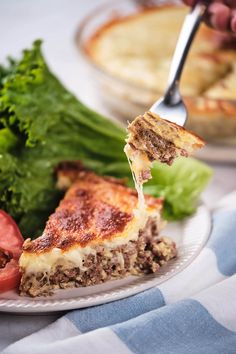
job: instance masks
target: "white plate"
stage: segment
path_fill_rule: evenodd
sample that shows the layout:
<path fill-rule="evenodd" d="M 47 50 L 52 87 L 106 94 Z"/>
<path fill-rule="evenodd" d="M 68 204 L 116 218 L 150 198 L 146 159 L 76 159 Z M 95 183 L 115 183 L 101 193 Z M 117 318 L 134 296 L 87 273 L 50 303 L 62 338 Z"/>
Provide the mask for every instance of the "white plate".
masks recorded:
<path fill-rule="evenodd" d="M 43 297 L 34 299 L 27 297 L 21 297 L 14 291 L 7 292 L 0 295 L 0 311 L 6 312 L 23 313 L 39 313 L 74 309 L 92 306 L 124 298 L 158 285 L 163 282 L 166 281 L 185 268 L 195 259 L 205 244 L 209 236 L 211 227 L 211 220 L 209 212 L 205 205 L 200 205 L 195 215 L 182 222 L 175 223 L 171 223 L 163 230 L 162 234 L 170 237 L 176 242 L 178 250 L 178 258 L 171 261 L 157 273 L 140 277 L 131 276 L 124 279 L 112 281 L 99 285 L 82 288 L 78 288 L 66 290 L 57 290 L 53 297 L 43 298 Z"/>

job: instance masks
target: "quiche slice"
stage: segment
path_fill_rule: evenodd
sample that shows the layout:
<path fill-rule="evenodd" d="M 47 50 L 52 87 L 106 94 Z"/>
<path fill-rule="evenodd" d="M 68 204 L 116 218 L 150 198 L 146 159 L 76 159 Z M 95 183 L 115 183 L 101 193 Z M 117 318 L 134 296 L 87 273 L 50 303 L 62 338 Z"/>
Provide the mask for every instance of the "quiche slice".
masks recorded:
<path fill-rule="evenodd" d="M 159 233 L 163 224 L 161 220 L 160 212 L 162 208 L 162 200 L 149 196 L 145 196 L 147 208 L 144 213 L 137 209 L 138 203 L 137 193 L 124 185 L 122 181 L 112 178 L 98 176 L 91 172 L 82 170 L 75 164 L 65 163 L 58 168 L 58 184 L 60 188 L 68 188 L 64 198 L 55 211 L 49 218 L 42 236 L 34 240 L 27 239 L 23 246 L 23 252 L 20 258 L 20 266 L 22 274 L 20 289 L 21 295 L 39 296 L 51 294 L 55 289 L 85 286 L 101 283 L 111 279 L 120 278 L 130 274 L 138 275 L 139 274 L 155 272 L 165 263 L 176 256 L 176 248 L 174 243 L 167 238 L 160 238 Z"/>
<path fill-rule="evenodd" d="M 135 120 L 130 123 L 128 127 L 128 136 L 125 147 L 125 152 L 131 165 L 131 169 L 135 178 L 137 184 L 142 184 L 151 178 L 151 168 L 152 162 L 156 160 L 171 165 L 176 157 L 181 156 L 189 156 L 197 149 L 203 147 L 205 143 L 202 139 L 178 125 L 162 118 L 149 111 L 142 115 L 138 116 Z"/>

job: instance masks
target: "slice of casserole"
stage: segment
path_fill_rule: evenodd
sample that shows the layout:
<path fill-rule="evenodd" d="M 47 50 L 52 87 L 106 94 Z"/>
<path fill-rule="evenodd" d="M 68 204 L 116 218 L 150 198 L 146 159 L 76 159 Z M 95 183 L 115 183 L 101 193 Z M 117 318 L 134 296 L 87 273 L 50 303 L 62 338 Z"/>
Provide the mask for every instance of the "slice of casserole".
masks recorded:
<path fill-rule="evenodd" d="M 169 260 L 176 256 L 176 245 L 167 238 L 159 238 L 159 232 L 162 224 L 160 216 L 163 201 L 149 196 L 145 196 L 147 207 L 146 212 L 140 212 L 137 208 L 138 203 L 137 192 L 127 187 L 119 180 L 107 177 L 100 177 L 91 172 L 78 170 L 75 164 L 67 164 L 61 165 L 58 171 L 59 180 L 58 185 L 62 188 L 69 188 L 56 210 L 49 218 L 42 236 L 32 241 L 29 239 L 25 241 L 20 261 L 22 276 L 20 288 L 20 294 L 33 296 L 50 295 L 54 289 L 85 286 L 101 283 L 108 280 L 123 277 L 130 274 L 138 274 L 155 272 Z"/>
<path fill-rule="evenodd" d="M 128 127 L 128 137 L 126 141 L 125 152 L 130 162 L 135 179 L 138 184 L 146 181 L 152 177 L 150 171 L 152 162 L 156 160 L 171 165 L 176 157 L 181 156 L 187 157 L 193 153 L 195 149 L 203 147 L 204 143 L 202 139 L 178 125 L 167 120 L 161 118 L 157 115 L 149 111 L 142 115 L 138 116 L 135 120 L 130 123 Z"/>

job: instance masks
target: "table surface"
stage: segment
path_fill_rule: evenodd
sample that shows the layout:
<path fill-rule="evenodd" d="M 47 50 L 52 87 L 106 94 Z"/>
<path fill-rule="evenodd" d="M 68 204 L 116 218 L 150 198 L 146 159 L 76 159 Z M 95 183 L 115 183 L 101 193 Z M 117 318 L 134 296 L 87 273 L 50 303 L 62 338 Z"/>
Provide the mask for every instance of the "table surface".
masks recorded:
<path fill-rule="evenodd" d="M 1 35 L 0 56 L 0 62 L 4 62 L 8 55 L 15 56 L 19 56 L 21 50 L 30 46 L 35 39 L 40 38 L 44 40 L 43 51 L 50 67 L 70 91 L 72 91 L 78 98 L 89 106 L 108 116 L 110 114 L 100 102 L 92 90 L 86 75 L 86 71 L 79 57 L 74 40 L 75 31 L 81 19 L 97 5 L 104 3 L 104 0 L 93 0 L 89 1 L 81 0 L 41 0 L 37 1 L 23 0 L 2 0 L 0 3 L 0 31 Z M 0 350 L 10 343 L 43 327 L 58 318 L 58 314 L 44 316 L 20 316 L 0 314 Z M 209 207 L 213 207 L 219 199 L 236 188 L 236 165 L 223 165 L 211 164 L 214 170 L 214 176 L 209 186 L 203 194 L 203 199 Z"/>

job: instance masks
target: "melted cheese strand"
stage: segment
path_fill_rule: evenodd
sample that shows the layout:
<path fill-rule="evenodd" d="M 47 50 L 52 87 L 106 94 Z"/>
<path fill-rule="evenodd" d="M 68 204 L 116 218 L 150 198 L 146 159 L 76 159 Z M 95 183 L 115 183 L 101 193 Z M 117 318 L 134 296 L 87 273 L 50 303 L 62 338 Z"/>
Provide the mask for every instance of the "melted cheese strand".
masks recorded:
<path fill-rule="evenodd" d="M 147 206 L 146 204 L 144 195 L 143 190 L 143 182 L 140 182 L 139 169 L 140 171 L 139 164 L 139 159 L 135 159 L 128 144 L 124 147 L 124 151 L 127 157 L 131 171 L 133 179 L 138 196 L 138 204 L 137 209 L 134 210 L 135 217 L 137 214 L 141 215 L 146 213 Z"/>

